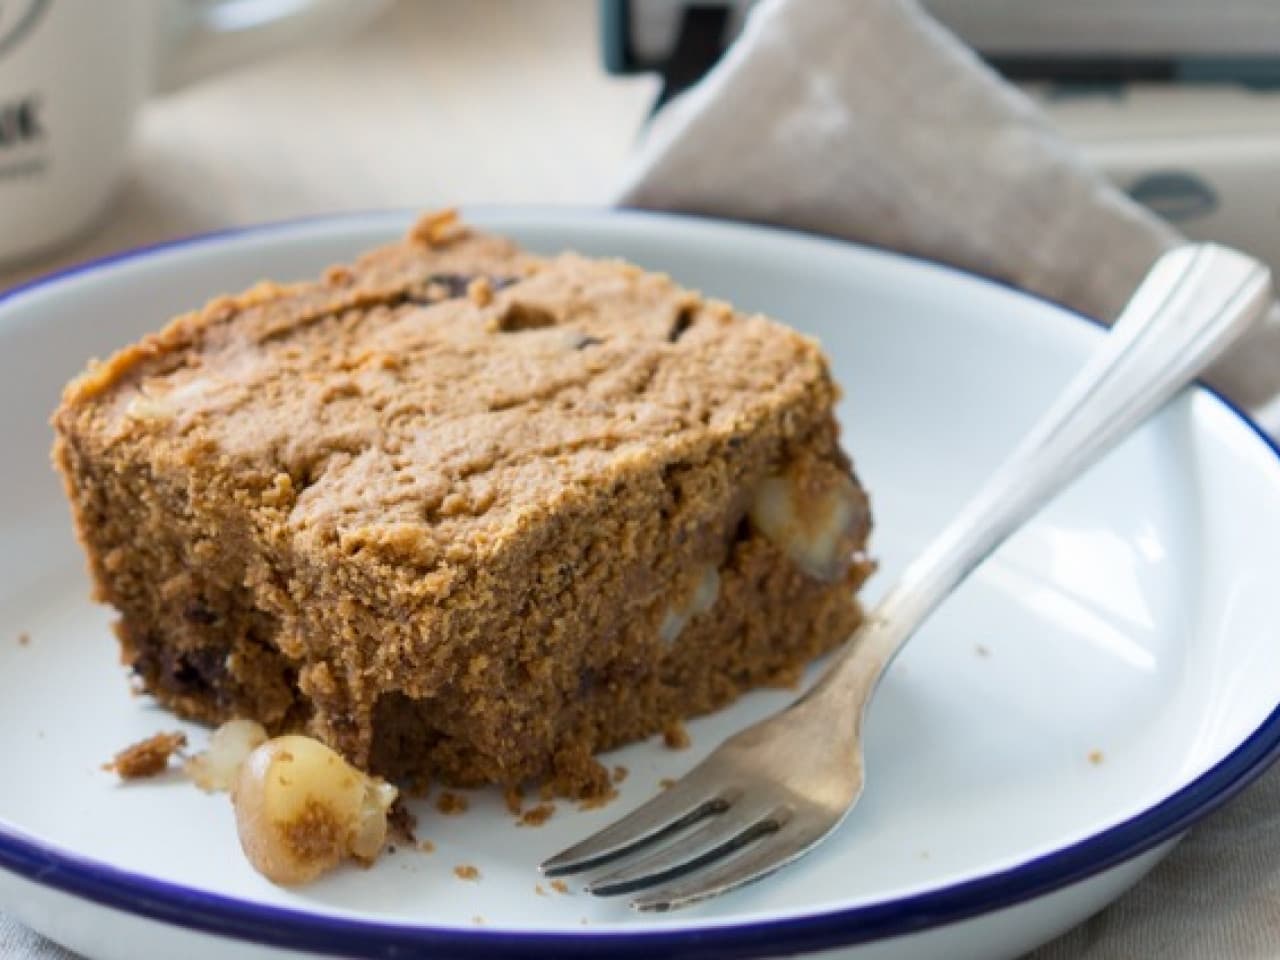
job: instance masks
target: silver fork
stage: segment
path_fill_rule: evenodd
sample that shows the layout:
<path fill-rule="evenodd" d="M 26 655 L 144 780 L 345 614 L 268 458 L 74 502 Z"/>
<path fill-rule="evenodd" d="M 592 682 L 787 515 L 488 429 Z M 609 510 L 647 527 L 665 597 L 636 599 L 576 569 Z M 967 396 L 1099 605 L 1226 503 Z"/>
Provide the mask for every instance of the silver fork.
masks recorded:
<path fill-rule="evenodd" d="M 585 889 L 602 897 L 644 891 L 630 902 L 639 911 L 664 911 L 725 893 L 796 861 L 833 832 L 857 802 L 865 782 L 861 737 L 866 708 L 885 670 L 920 624 L 986 557 L 1039 508 L 1200 373 L 1259 317 L 1271 300 L 1271 275 L 1261 263 L 1228 248 L 1208 244 L 1179 246 L 1155 264 L 1096 353 L 981 490 L 906 570 L 847 642 L 818 682 L 791 706 L 729 738 L 676 784 L 612 825 L 544 862 L 540 869 L 550 877 L 593 869 L 629 857 L 623 866 L 593 878 Z"/>

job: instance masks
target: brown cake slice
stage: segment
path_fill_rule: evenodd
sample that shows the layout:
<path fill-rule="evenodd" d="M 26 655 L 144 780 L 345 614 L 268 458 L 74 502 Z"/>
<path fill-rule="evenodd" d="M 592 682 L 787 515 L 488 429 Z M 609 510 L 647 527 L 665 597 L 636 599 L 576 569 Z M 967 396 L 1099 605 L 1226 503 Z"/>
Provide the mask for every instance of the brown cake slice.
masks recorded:
<path fill-rule="evenodd" d="M 183 716 L 210 722 L 248 716 L 274 730 L 308 730 L 364 767 L 395 777 L 435 777 L 458 785 L 550 780 L 561 790 L 588 796 L 608 786 L 593 752 L 649 735 L 729 702 L 748 688 L 793 679 L 806 662 L 844 639 L 860 619 L 854 593 L 870 569 L 861 552 L 870 526 L 865 499 L 839 446 L 833 407 L 838 393 L 817 343 L 761 316 L 749 316 L 625 263 L 566 254 L 543 260 L 445 215 L 428 216 L 403 240 L 300 286 L 263 284 L 184 316 L 70 383 L 55 418 L 55 451 L 99 598 L 117 608 L 122 657 L 153 696 Z"/>

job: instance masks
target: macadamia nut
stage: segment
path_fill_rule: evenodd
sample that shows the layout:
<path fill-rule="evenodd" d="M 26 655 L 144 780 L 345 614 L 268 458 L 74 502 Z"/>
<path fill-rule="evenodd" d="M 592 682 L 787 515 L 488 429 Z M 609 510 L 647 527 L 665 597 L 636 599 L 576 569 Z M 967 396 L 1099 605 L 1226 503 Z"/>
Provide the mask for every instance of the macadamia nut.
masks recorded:
<path fill-rule="evenodd" d="M 234 785 L 242 763 L 254 749 L 267 741 L 268 736 L 261 724 L 245 719 L 235 719 L 220 726 L 212 734 L 207 748 L 187 761 L 184 767 L 185 774 L 201 789 L 207 792 L 228 791 Z"/>
<path fill-rule="evenodd" d="M 759 483 L 749 506 L 749 516 L 754 526 L 784 551 L 797 566 L 812 578 L 828 582 L 840 579 L 849 568 L 854 544 L 865 532 L 868 516 L 865 502 L 848 475 L 830 465 L 808 464 L 804 470 L 794 467 L 783 473 L 769 476 Z"/>
<path fill-rule="evenodd" d="M 683 605 L 668 609 L 659 628 L 659 635 L 663 642 L 669 644 L 675 641 L 692 618 L 709 610 L 714 606 L 720 590 L 720 578 L 718 570 L 712 566 L 707 566 L 703 570 L 693 593 Z"/>
<path fill-rule="evenodd" d="M 240 842 L 252 866 L 274 883 L 291 886 L 308 883 L 349 857 L 368 864 L 377 857 L 387 838 L 387 812 L 398 796 L 396 788 L 351 766 L 339 754 L 316 740 L 296 734 L 272 739 L 256 748 L 242 765 L 232 794 Z"/>

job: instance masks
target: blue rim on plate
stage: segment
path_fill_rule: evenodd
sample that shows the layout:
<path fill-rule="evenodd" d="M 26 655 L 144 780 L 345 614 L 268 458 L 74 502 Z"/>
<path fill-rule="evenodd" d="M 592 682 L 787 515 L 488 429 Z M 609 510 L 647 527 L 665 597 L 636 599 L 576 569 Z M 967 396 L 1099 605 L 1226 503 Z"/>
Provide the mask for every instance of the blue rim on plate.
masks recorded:
<path fill-rule="evenodd" d="M 117 910 L 211 934 L 322 955 L 390 958 L 410 955 L 487 957 L 570 958 L 607 953 L 617 958 L 743 958 L 816 951 L 920 932 L 1028 901 L 1088 878 L 1135 857 L 1176 836 L 1244 789 L 1280 756 L 1280 704 L 1255 731 L 1219 763 L 1153 807 L 1085 839 L 997 873 L 899 899 L 804 916 L 684 930 L 559 933 L 493 931 L 411 925 L 334 917 L 243 901 L 126 871 L 55 848 L 0 821 L 0 867 L 35 882 Z M 61 270 L 0 292 L 0 305 L 68 278 L 170 250 L 219 242 L 239 236 L 295 229 L 309 224 L 370 217 L 374 210 L 344 215 L 323 215 L 205 233 L 117 253 Z M 1280 447 L 1243 410 L 1202 382 L 1198 386 L 1234 415 L 1280 460 Z M 723 221 L 689 215 L 625 212 L 632 217 Z M 1006 285 L 918 258 L 981 283 Z M 753 226 L 756 230 L 812 236 L 801 231 Z M 617 216 L 611 211 L 583 211 L 584 216 Z M 1081 322 L 1096 326 L 1098 321 L 1065 310 Z"/>

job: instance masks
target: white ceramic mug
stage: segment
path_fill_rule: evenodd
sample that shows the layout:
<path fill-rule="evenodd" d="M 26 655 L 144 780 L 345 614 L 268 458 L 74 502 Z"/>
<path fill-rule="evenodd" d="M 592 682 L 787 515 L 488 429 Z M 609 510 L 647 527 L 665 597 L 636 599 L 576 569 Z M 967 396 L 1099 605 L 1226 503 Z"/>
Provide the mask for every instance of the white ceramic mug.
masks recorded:
<path fill-rule="evenodd" d="M 133 122 L 145 98 L 302 40 L 340 33 L 383 8 L 383 0 L 0 0 L 0 261 L 11 260 L 54 247 L 82 230 L 103 210 L 122 173 Z"/>

